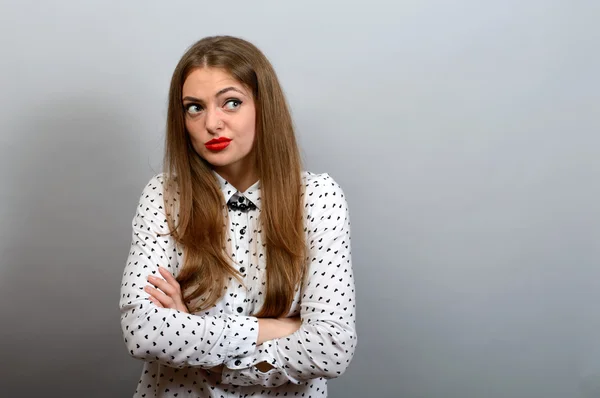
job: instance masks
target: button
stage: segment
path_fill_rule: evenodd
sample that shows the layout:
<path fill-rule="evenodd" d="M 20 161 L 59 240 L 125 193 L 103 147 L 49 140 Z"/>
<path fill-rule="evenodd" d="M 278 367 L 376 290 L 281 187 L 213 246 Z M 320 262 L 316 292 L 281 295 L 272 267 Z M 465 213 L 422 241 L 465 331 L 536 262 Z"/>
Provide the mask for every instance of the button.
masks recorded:
<path fill-rule="evenodd" d="M 245 267 L 241 267 L 240 270 L 241 273 L 244 273 L 245 271 Z"/>
<path fill-rule="evenodd" d="M 239 359 L 235 361 L 235 365 L 238 366 L 242 365 L 241 364 L 241 359 L 240 361 Z"/>
<path fill-rule="evenodd" d="M 243 312 L 243 308 L 242 307 L 238 307 L 237 310 L 238 313 L 242 313 Z"/>
<path fill-rule="evenodd" d="M 245 197 L 241 196 L 238 198 L 238 200 L 241 204 L 242 203 L 245 201 Z"/>
<path fill-rule="evenodd" d="M 245 226 L 244 228 L 240 230 L 240 234 L 243 235 L 247 232 L 246 231 Z"/>

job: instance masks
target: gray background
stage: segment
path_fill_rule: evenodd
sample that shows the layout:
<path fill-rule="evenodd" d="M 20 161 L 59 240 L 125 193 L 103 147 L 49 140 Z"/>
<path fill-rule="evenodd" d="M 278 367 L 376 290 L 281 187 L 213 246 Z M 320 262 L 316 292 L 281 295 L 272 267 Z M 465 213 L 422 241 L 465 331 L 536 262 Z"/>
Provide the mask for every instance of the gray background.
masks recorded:
<path fill-rule="evenodd" d="M 221 33 L 239 35 L 256 43 L 272 60 L 290 99 L 308 170 L 330 173 L 346 190 L 353 223 L 353 255 L 358 293 L 358 351 L 346 375 L 330 384 L 330 397 L 485 398 L 588 398 L 600 396 L 600 137 L 600 34 L 598 1 L 345 1 L 254 1 L 0 1 L 0 339 L 0 396 L 125 397 L 133 393 L 142 364 L 129 357 L 122 342 L 117 305 L 121 275 L 130 242 L 130 224 L 142 187 L 160 169 L 168 85 L 172 70 L 187 46 L 203 36 Z"/>

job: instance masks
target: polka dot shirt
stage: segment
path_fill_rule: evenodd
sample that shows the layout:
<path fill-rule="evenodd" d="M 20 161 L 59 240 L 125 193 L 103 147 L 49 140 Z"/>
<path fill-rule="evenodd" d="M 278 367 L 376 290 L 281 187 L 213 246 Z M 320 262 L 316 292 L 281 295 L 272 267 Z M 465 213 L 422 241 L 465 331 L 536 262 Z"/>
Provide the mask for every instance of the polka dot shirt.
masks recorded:
<path fill-rule="evenodd" d="M 329 175 L 303 172 L 306 241 L 308 248 L 308 269 L 306 278 L 296 291 L 288 316 L 301 316 L 302 326 L 294 334 L 257 345 L 258 321 L 253 315 L 261 309 L 265 295 L 265 246 L 259 221 L 261 206 L 260 180 L 245 192 L 239 192 L 229 183 L 215 173 L 226 202 L 250 205 L 250 210 L 228 207 L 228 250 L 243 278 L 243 284 L 231 277 L 223 296 L 214 307 L 202 312 L 186 314 L 173 309 L 159 308 L 148 300 L 149 295 L 143 290 L 151 273 L 159 277 L 158 267 L 163 266 L 176 276 L 183 263 L 183 249 L 169 236 L 158 236 L 167 232 L 166 208 L 171 207 L 176 215 L 177 197 L 170 203 L 165 203 L 163 196 L 164 175 L 160 174 L 152 178 L 143 191 L 132 225 L 132 244 L 123 274 L 120 296 L 121 324 L 127 349 L 132 356 L 144 361 L 142 373 L 133 397 L 308 397 L 327 397 L 326 380 L 340 376 L 346 369 L 354 354 L 356 344 L 355 321 L 355 292 L 351 261 L 350 222 L 347 204 L 342 189 Z M 259 371 L 254 365 L 268 361 L 274 368 L 266 372 Z M 222 374 L 209 369 L 224 364 Z"/>

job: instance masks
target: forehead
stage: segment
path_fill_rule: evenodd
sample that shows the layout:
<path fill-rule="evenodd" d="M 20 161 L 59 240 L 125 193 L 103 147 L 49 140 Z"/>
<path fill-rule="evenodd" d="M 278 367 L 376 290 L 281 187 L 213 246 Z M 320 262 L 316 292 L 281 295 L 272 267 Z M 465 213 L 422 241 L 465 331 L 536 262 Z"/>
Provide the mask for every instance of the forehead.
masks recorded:
<path fill-rule="evenodd" d="M 213 96 L 220 90 L 226 87 L 234 87 L 247 94 L 246 88 L 228 72 L 219 68 L 204 67 L 193 70 L 187 77 L 184 82 L 182 89 L 183 96 L 192 95 L 197 97 L 201 96 L 206 97 Z"/>

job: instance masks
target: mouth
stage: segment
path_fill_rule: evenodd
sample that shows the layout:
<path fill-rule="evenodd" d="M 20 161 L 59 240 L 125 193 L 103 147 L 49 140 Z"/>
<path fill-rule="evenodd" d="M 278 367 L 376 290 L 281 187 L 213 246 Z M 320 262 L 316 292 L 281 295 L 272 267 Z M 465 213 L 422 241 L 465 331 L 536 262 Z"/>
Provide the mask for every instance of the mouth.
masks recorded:
<path fill-rule="evenodd" d="M 213 139 L 205 143 L 205 147 L 210 150 L 215 151 L 219 151 L 224 149 L 229 145 L 232 140 L 228 138 L 222 137 L 218 137 L 220 138 Z"/>

